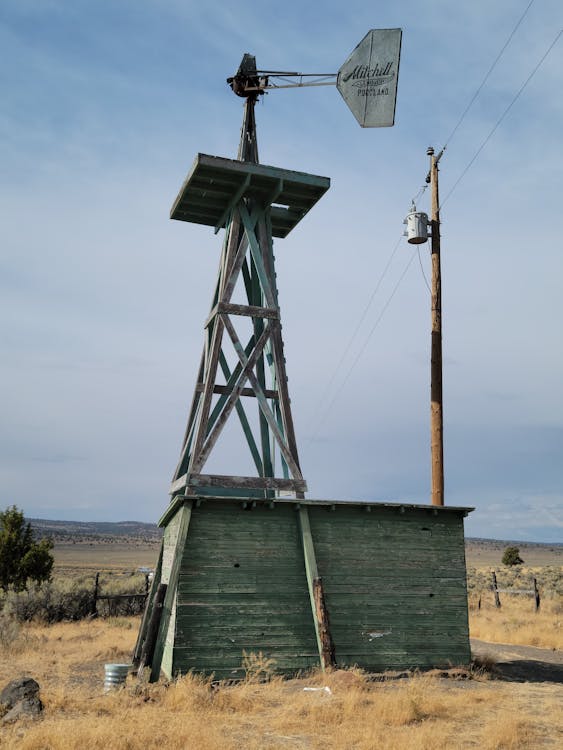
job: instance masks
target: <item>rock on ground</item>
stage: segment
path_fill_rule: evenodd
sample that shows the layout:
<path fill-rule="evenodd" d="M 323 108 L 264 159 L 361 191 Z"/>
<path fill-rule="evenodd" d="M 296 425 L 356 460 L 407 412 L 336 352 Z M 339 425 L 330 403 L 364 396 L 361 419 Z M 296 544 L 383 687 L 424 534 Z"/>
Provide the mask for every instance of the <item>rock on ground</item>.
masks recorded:
<path fill-rule="evenodd" d="M 43 705 L 39 697 L 39 685 L 34 679 L 25 677 L 12 681 L 6 685 L 0 694 L 0 708 L 4 714 L 1 720 L 2 724 L 14 722 L 25 716 L 32 717 L 38 716 L 43 711 Z"/>

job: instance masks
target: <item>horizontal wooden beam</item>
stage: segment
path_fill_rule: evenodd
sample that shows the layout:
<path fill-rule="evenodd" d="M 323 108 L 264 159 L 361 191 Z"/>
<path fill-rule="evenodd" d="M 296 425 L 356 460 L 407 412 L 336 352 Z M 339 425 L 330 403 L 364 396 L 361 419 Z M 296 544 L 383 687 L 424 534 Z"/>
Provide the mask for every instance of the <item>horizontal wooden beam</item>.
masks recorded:
<path fill-rule="evenodd" d="M 203 328 L 207 328 L 213 320 L 219 314 L 228 314 L 248 317 L 262 319 L 269 319 L 280 320 L 280 312 L 278 308 L 274 308 L 237 304 L 226 302 L 220 302 L 214 306 L 205 323 Z"/>
<path fill-rule="evenodd" d="M 254 477 L 223 475 L 191 474 L 187 479 L 187 485 L 191 487 L 220 487 L 244 489 L 267 489 L 284 491 L 307 492 L 307 483 L 303 480 L 288 479 L 271 477 Z"/>
<path fill-rule="evenodd" d="M 278 308 L 272 308 L 249 305 L 245 305 L 223 302 L 219 302 L 217 306 L 218 313 L 224 313 L 242 316 L 247 316 L 255 318 L 270 319 L 280 320 L 280 313 Z"/>
<path fill-rule="evenodd" d="M 187 474 L 184 474 L 170 484 L 169 493 L 171 495 L 185 488 L 186 486 Z"/>
<path fill-rule="evenodd" d="M 213 388 L 213 393 L 220 394 L 230 394 L 234 389 L 234 385 L 230 387 L 226 385 L 215 385 Z M 270 399 L 278 399 L 279 395 L 277 391 L 268 389 L 264 391 L 265 396 Z M 243 388 L 240 395 L 252 397 L 256 397 L 255 392 L 250 388 Z M 203 392 L 205 386 L 201 383 L 196 384 L 196 392 Z"/>

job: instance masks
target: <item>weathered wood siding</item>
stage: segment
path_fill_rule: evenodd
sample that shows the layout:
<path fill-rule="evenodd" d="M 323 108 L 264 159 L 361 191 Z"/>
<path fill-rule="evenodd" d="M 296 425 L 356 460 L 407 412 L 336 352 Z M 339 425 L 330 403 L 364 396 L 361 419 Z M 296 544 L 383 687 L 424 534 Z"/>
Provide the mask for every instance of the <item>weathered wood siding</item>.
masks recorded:
<path fill-rule="evenodd" d="M 162 544 L 162 561 L 161 582 L 168 584 L 170 577 L 174 555 L 178 540 L 178 535 L 180 526 L 181 512 L 174 515 L 169 524 L 165 527 Z M 175 629 L 176 603 L 177 593 L 173 597 L 169 621 L 166 629 L 166 633 L 161 636 L 164 640 L 161 646 L 162 650 L 162 661 L 161 668 L 164 673 L 169 676 L 173 674 L 173 652 L 175 637 Z"/>
<path fill-rule="evenodd" d="M 371 506 L 371 513 L 364 507 L 338 505 L 334 511 L 320 507 L 308 508 L 319 574 L 322 578 L 337 666 L 357 665 L 370 670 L 465 664 L 470 660 L 468 634 L 466 578 L 463 525 L 462 516 L 451 513 L 433 514 L 432 510 L 407 509 L 403 513 L 397 508 Z"/>
<path fill-rule="evenodd" d="M 164 530 L 162 545 L 163 545 L 162 553 L 162 563 L 161 582 L 168 584 L 170 576 L 174 554 L 177 543 L 181 514 L 177 512 L 170 520 Z"/>
<path fill-rule="evenodd" d="M 174 672 L 185 672 L 191 669 L 215 674 L 218 678 L 241 677 L 243 653 L 262 653 L 275 661 L 276 672 L 291 672 L 318 665 L 318 652 L 307 586 L 302 547 L 294 506 L 258 507 L 251 510 L 242 510 L 241 503 L 226 502 L 207 502 L 193 510 L 179 576 L 174 657 Z"/>
<path fill-rule="evenodd" d="M 373 671 L 467 663 L 470 658 L 468 632 L 463 523 L 464 509 L 435 510 L 430 507 L 375 505 L 356 503 L 323 504 L 306 501 L 317 572 L 322 583 L 337 667 L 357 665 Z M 244 509 L 241 501 L 207 499 L 193 507 L 177 581 L 175 605 L 166 639 L 162 668 L 167 677 L 194 669 L 221 678 L 242 677 L 243 652 L 258 654 L 273 660 L 276 671 L 290 673 L 319 665 L 319 652 L 306 575 L 297 501 L 276 503 L 271 509 L 266 502 Z M 163 580 L 168 546 L 177 536 L 177 514 L 168 520 L 164 541 Z"/>

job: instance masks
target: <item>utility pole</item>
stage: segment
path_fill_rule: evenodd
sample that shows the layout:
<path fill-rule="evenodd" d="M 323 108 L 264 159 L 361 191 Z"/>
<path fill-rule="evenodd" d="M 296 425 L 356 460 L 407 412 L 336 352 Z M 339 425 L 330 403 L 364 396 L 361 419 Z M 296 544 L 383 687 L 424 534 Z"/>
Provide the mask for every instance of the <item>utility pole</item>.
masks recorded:
<path fill-rule="evenodd" d="M 427 179 L 430 183 L 431 191 L 431 406 L 430 411 L 431 433 L 431 505 L 444 506 L 443 432 L 442 373 L 442 324 L 440 246 L 439 190 L 438 185 L 438 163 L 443 153 L 443 149 L 436 157 L 433 148 L 429 147 L 426 154 L 430 157 L 430 170 Z"/>

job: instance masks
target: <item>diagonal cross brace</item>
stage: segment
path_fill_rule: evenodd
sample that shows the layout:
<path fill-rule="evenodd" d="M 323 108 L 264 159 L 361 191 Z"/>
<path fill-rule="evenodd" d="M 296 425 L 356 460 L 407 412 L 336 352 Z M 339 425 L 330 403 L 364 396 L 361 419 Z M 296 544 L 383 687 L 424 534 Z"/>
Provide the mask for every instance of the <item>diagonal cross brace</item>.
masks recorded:
<path fill-rule="evenodd" d="M 252 371 L 248 369 L 248 378 L 256 395 L 260 408 L 266 419 L 270 428 L 276 439 L 282 453 L 295 479 L 296 478 L 301 479 L 302 475 L 299 467 L 286 442 L 285 437 L 279 428 L 276 420 L 269 406 L 263 391 L 256 377 Z M 247 371 L 250 360 L 247 358 L 241 343 L 231 321 L 227 315 L 222 315 L 225 328 L 229 334 L 241 363 L 243 367 L 243 371 Z M 270 335 L 270 320 L 263 331 Z"/>
<path fill-rule="evenodd" d="M 191 473 L 200 473 L 228 418 L 241 394 L 245 384 L 252 374 L 252 370 L 262 352 L 271 332 L 270 320 L 268 321 L 249 358 L 247 358 L 239 342 L 245 362 L 243 368 L 233 391 L 227 400 L 223 409 L 214 426 L 201 449 L 195 457 L 189 471 Z M 228 316 L 220 316 L 224 321 L 228 321 L 232 329 L 232 324 L 228 320 Z"/>

